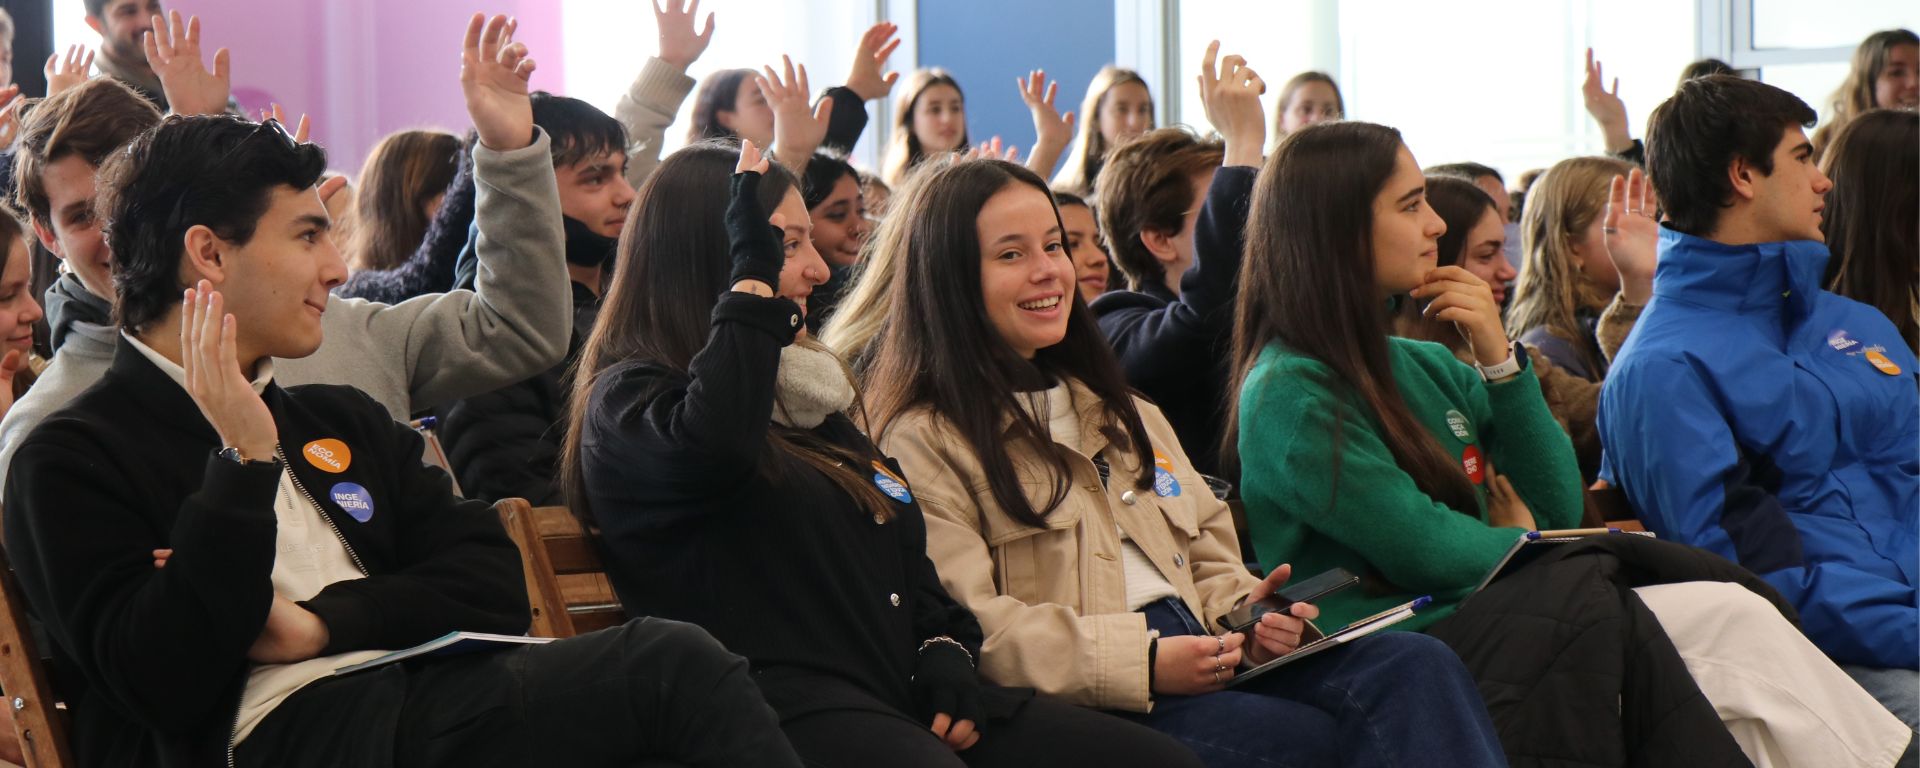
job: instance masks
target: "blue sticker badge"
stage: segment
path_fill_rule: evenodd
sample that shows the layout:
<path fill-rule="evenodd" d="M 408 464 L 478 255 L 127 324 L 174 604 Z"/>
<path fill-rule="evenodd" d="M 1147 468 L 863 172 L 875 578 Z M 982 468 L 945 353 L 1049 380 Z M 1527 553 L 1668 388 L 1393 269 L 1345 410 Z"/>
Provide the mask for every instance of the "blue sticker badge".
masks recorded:
<path fill-rule="evenodd" d="M 896 477 L 881 462 L 875 461 L 873 465 L 876 471 L 873 477 L 874 484 L 888 496 L 901 503 L 912 503 L 913 498 L 909 490 L 903 481 Z"/>
<path fill-rule="evenodd" d="M 358 522 L 365 523 L 374 515 L 374 509 L 370 492 L 358 484 L 343 482 L 333 486 L 330 491 L 332 500 Z"/>
<path fill-rule="evenodd" d="M 1161 497 L 1176 497 L 1181 495 L 1182 491 L 1181 485 L 1172 473 L 1163 468 L 1155 467 L 1154 492 Z"/>

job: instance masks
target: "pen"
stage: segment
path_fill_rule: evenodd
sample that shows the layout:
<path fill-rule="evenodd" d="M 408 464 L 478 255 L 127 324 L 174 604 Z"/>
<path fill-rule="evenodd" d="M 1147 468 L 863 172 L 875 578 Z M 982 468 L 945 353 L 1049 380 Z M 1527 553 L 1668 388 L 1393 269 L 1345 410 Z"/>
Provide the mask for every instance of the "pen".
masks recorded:
<path fill-rule="evenodd" d="M 1526 534 L 1527 538 L 1536 540 L 1541 538 L 1570 537 L 1611 533 L 1619 533 L 1620 529 L 1616 527 L 1598 527 L 1591 528 L 1533 531 Z"/>

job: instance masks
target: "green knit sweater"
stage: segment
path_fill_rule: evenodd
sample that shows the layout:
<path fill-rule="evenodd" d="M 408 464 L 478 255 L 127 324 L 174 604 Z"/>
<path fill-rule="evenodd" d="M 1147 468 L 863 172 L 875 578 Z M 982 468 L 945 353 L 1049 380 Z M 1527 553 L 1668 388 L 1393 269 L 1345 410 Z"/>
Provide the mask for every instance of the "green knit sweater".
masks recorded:
<path fill-rule="evenodd" d="M 1320 625 L 1330 630 L 1422 595 L 1432 595 L 1433 606 L 1395 628 L 1419 630 L 1449 615 L 1523 531 L 1489 526 L 1486 509 L 1486 462 L 1511 481 L 1542 529 L 1569 528 L 1581 519 L 1583 490 L 1571 442 L 1550 413 L 1531 367 L 1509 380 L 1490 385 L 1442 345 L 1395 337 L 1389 340 L 1391 364 L 1398 390 L 1412 412 L 1456 461 L 1478 455 L 1477 509 L 1456 511 L 1424 494 L 1390 454 L 1376 415 L 1366 412 L 1329 366 L 1273 343 L 1262 352 L 1242 387 L 1239 411 L 1242 494 L 1257 556 L 1266 568 L 1289 562 L 1300 579 L 1340 566 L 1362 576 L 1364 583 L 1319 601 Z M 1337 412 L 1345 418 L 1336 461 L 1332 430 Z"/>

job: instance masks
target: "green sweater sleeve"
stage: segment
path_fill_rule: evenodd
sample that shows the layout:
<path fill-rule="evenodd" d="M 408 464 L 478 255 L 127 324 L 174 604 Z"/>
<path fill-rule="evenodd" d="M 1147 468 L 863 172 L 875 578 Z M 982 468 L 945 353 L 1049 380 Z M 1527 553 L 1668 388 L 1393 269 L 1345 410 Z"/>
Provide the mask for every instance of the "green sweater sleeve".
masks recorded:
<path fill-rule="evenodd" d="M 1398 466 L 1371 416 L 1325 386 L 1335 374 L 1316 360 L 1274 354 L 1270 351 L 1243 386 L 1239 443 L 1242 462 L 1242 486 L 1250 514 L 1272 514 L 1291 518 L 1359 555 L 1391 582 L 1409 591 L 1439 594 L 1474 586 L 1515 541 L 1519 529 L 1489 527 L 1475 510 L 1457 511 L 1433 500 Z M 1339 439 L 1333 438 L 1336 420 L 1340 427 Z M 1548 416 L 1547 426 L 1558 429 Z"/>
<path fill-rule="evenodd" d="M 1579 522 L 1584 508 L 1579 464 L 1570 439 L 1555 419 L 1545 399 L 1538 376 L 1523 355 L 1524 369 L 1517 375 L 1499 383 L 1487 383 L 1471 368 L 1448 359 L 1459 386 L 1480 395 L 1472 398 L 1476 422 L 1483 425 L 1481 443 L 1493 470 L 1509 479 L 1533 515 L 1537 527 L 1542 530 L 1574 528 Z"/>

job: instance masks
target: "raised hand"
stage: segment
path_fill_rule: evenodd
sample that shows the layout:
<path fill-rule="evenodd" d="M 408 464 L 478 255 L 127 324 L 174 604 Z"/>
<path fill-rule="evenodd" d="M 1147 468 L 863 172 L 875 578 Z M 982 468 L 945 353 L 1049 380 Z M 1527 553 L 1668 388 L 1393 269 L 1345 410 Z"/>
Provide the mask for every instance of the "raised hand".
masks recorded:
<path fill-rule="evenodd" d="M 783 55 L 784 77 L 769 66 L 763 67 L 764 73 L 754 75 L 755 81 L 775 116 L 773 155 L 796 176 L 801 175 L 810 157 L 826 137 L 832 106 L 832 97 L 822 97 L 816 105 L 809 106 L 810 82 L 804 64 L 796 68 L 788 56 Z"/>
<path fill-rule="evenodd" d="M 729 236 L 732 265 L 730 282 L 734 289 L 770 297 L 777 292 L 785 255 L 781 244 L 785 222 L 780 214 L 769 215 L 761 209 L 757 196 L 758 185 L 769 166 L 768 160 L 752 142 L 742 139 L 739 159 L 731 183 L 731 197 L 724 215 L 724 223 Z"/>
<path fill-rule="evenodd" d="M 184 293 L 180 334 L 181 361 L 188 393 L 217 434 L 224 446 L 236 448 L 245 460 L 269 460 L 274 457 L 277 444 L 277 429 L 272 415 L 241 368 L 236 349 L 236 320 L 224 311 L 223 297 L 202 280 Z"/>
<path fill-rule="evenodd" d="M 1493 299 L 1490 287 L 1483 280 L 1460 266 L 1451 265 L 1437 268 L 1426 275 L 1425 282 L 1411 291 L 1410 296 L 1416 299 L 1431 299 L 1422 312 L 1426 319 L 1454 323 L 1466 337 L 1480 366 L 1492 366 L 1504 362 L 1514 353 L 1501 322 L 1499 306 Z"/>
<path fill-rule="evenodd" d="M 268 618 L 261 634 L 249 649 L 247 656 L 250 661 L 265 664 L 281 664 L 303 661 L 317 657 L 330 638 L 330 634 L 324 622 L 316 615 L 285 597 L 275 594 Z"/>
<path fill-rule="evenodd" d="M 271 119 L 280 122 L 284 127 L 288 122 L 286 114 L 281 104 L 271 103 L 268 109 L 262 110 L 260 121 Z M 293 132 L 293 137 L 296 142 L 304 143 L 308 141 L 310 125 L 309 116 L 303 113 L 300 118 L 297 127 Z"/>
<path fill-rule="evenodd" d="M 1286 613 L 1269 613 L 1262 616 L 1245 646 L 1247 658 L 1255 664 L 1263 663 L 1292 652 L 1299 647 L 1308 628 L 1306 621 L 1319 616 L 1318 608 L 1305 602 L 1291 605 Z M 1266 598 L 1285 584 L 1290 578 L 1292 571 L 1291 564 L 1281 564 L 1250 592 L 1247 601 L 1251 602 Z"/>
<path fill-rule="evenodd" d="M 963 157 L 968 160 L 981 159 L 1003 160 L 1009 162 L 1017 162 L 1018 152 L 1017 146 L 1011 145 L 1003 145 L 1001 137 L 996 135 L 968 150 L 964 153 Z"/>
<path fill-rule="evenodd" d="M 214 54 L 212 71 L 207 70 L 202 60 L 200 21 L 197 15 L 183 23 L 181 13 L 171 10 L 166 21 L 157 16 L 152 17 L 152 30 L 144 39 L 145 53 L 150 66 L 161 81 L 163 92 L 174 115 L 211 115 L 225 112 L 231 95 L 230 51 L 222 47 Z"/>
<path fill-rule="evenodd" d="M 861 38 L 845 87 L 855 92 L 864 100 L 874 100 L 886 96 L 899 78 L 898 72 L 884 72 L 887 60 L 902 42 L 895 38 L 899 26 L 888 22 L 881 22 L 870 27 Z"/>
<path fill-rule="evenodd" d="M 1027 167 L 1044 177 L 1051 175 L 1060 154 L 1072 140 L 1076 115 L 1071 111 L 1060 113 L 1055 105 L 1058 88 L 1058 81 L 1047 81 L 1044 70 L 1033 70 L 1024 78 L 1015 78 L 1023 102 L 1028 108 L 1034 124 L 1036 139 L 1028 158 Z"/>
<path fill-rule="evenodd" d="M 8 85 L 0 88 L 0 149 L 9 148 L 17 137 L 19 112 L 27 100 L 19 96 L 19 85 Z"/>
<path fill-rule="evenodd" d="M 710 11 L 705 19 L 704 28 L 698 33 L 694 33 L 694 20 L 697 15 L 699 0 L 688 3 L 683 0 L 656 0 L 654 7 L 658 37 L 657 58 L 684 71 L 701 56 L 710 43 L 714 27 L 714 14 Z"/>
<path fill-rule="evenodd" d="M 1155 693 L 1177 695 L 1194 695 L 1222 690 L 1233 677 L 1242 655 L 1242 649 L 1246 636 L 1237 632 L 1221 636 L 1196 635 L 1184 636 L 1161 636 L 1157 641 L 1151 690 Z"/>
<path fill-rule="evenodd" d="M 1266 89 L 1265 83 L 1240 55 L 1230 55 L 1221 60 L 1216 72 L 1215 60 L 1220 44 L 1216 39 L 1206 49 L 1198 78 L 1203 106 L 1209 121 L 1222 136 L 1226 145 L 1222 166 L 1261 166 L 1266 127 L 1264 112 L 1259 99 Z"/>
<path fill-rule="evenodd" d="M 52 96 L 84 83 L 90 77 L 95 53 L 82 45 L 73 45 L 68 48 L 64 58 L 57 52 L 49 56 L 43 70 L 47 83 L 47 97 Z"/>
<path fill-rule="evenodd" d="M 528 83 L 536 65 L 523 44 L 512 39 L 518 23 L 501 14 L 488 19 L 478 12 L 469 20 L 462 51 L 461 84 L 468 112 L 482 144 L 491 150 L 504 151 L 523 148 L 533 144 L 534 128 Z"/>
<path fill-rule="evenodd" d="M 1617 77 L 1613 79 L 1611 90 L 1605 89 L 1601 63 L 1595 59 L 1592 48 L 1587 48 L 1585 75 L 1581 88 L 1585 109 L 1601 128 L 1604 136 L 1607 151 L 1617 153 L 1629 149 L 1632 145 L 1624 102 L 1618 97 L 1619 83 Z"/>
<path fill-rule="evenodd" d="M 1612 178 L 1602 226 L 1606 249 L 1621 279 L 1622 298 L 1629 303 L 1643 306 L 1651 298 L 1652 284 L 1657 260 L 1658 224 L 1653 215 L 1657 204 L 1650 180 L 1639 168 L 1633 168 L 1625 178 L 1617 175 Z"/>

